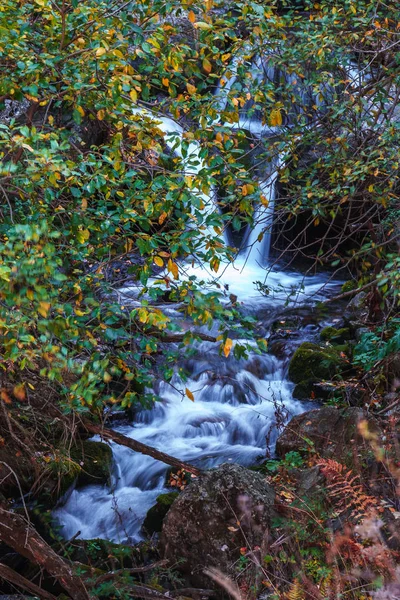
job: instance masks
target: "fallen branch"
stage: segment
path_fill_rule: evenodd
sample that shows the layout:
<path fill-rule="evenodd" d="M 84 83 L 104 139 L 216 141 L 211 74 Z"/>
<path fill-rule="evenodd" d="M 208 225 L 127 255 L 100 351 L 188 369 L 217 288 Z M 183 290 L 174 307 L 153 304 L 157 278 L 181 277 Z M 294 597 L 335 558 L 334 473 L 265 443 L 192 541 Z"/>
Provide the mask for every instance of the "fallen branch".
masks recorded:
<path fill-rule="evenodd" d="M 56 600 L 56 597 L 50 593 L 44 590 L 15 571 L 9 567 L 1 563 L 0 564 L 0 578 L 11 583 L 24 590 L 32 593 L 40 598 L 44 600 Z"/>
<path fill-rule="evenodd" d="M 130 438 L 122 434 L 95 424 L 91 423 L 88 421 L 84 421 L 85 428 L 91 433 L 99 435 L 102 438 L 106 440 L 110 440 L 118 444 L 129 448 L 136 452 L 151 456 L 153 458 L 171 466 L 176 467 L 194 475 L 198 477 L 201 473 L 201 470 L 189 463 L 184 462 L 180 460 L 154 448 L 143 443 Z"/>
<path fill-rule="evenodd" d="M 89 600 L 89 596 L 85 586 L 81 577 L 75 573 L 73 565 L 55 553 L 53 549 L 49 546 L 25 518 L 15 513 L 11 512 L 0 506 L 0 540 L 33 563 L 43 568 L 59 582 L 73 600 Z"/>
<path fill-rule="evenodd" d="M 128 575 L 142 573 L 149 571 L 167 564 L 167 560 L 162 560 L 155 563 L 149 565 L 127 569 L 120 569 L 112 571 L 105 573 L 97 578 L 95 582 L 95 586 L 97 586 L 101 583 L 122 575 Z"/>
<path fill-rule="evenodd" d="M 365 291 L 370 288 L 377 284 L 377 280 L 368 283 L 360 287 L 340 294 L 326 299 L 323 302 L 323 304 L 326 304 L 354 297 L 359 293 Z"/>

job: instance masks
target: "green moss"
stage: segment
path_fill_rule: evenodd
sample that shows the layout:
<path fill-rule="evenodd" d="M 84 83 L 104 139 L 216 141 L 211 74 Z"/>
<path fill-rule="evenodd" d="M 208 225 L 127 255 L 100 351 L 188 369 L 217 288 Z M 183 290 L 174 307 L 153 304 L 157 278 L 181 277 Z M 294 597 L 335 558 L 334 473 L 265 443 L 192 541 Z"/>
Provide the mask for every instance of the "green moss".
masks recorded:
<path fill-rule="evenodd" d="M 341 289 L 342 293 L 346 293 L 355 290 L 357 287 L 357 283 L 353 280 L 349 280 L 342 285 Z"/>
<path fill-rule="evenodd" d="M 91 483 L 105 483 L 109 480 L 112 463 L 112 451 L 109 445 L 101 442 L 91 441 L 84 441 L 71 449 L 71 459 L 80 466 L 80 471 L 78 479 L 78 484 L 83 485 Z"/>
<path fill-rule="evenodd" d="M 343 328 L 337 329 L 331 326 L 326 326 L 320 333 L 321 340 L 326 341 L 332 341 L 340 343 L 344 341 L 347 341 L 351 339 L 351 333 L 349 328 Z"/>
<path fill-rule="evenodd" d="M 303 342 L 295 352 L 289 364 L 289 377 L 294 383 L 313 382 L 331 378 L 339 372 L 344 367 L 344 363 L 338 352 L 333 348 L 322 348 L 313 343 Z"/>
<path fill-rule="evenodd" d="M 162 494 L 157 497 L 157 502 L 147 513 L 143 526 L 146 531 L 150 535 L 161 532 L 163 521 L 174 500 L 179 496 L 178 492 L 172 492 L 170 493 Z"/>

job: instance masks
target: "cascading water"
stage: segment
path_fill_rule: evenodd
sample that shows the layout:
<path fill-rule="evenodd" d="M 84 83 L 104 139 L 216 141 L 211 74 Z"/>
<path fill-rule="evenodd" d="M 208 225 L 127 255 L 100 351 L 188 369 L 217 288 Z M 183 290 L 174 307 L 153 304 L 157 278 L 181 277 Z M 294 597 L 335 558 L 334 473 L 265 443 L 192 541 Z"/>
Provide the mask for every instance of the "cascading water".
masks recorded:
<path fill-rule="evenodd" d="M 172 381 L 155 383 L 154 390 L 159 399 L 151 409 L 138 411 L 133 423 L 115 427 L 121 433 L 203 468 L 229 461 L 250 465 L 265 457 L 267 446 L 272 452 L 277 436 L 277 423 L 284 423 L 292 416 L 305 410 L 305 404 L 293 399 L 292 392 L 294 386 L 286 378 L 287 361 L 265 353 L 249 352 L 247 358 L 235 359 L 232 353 L 226 358 L 220 356 L 219 343 L 203 342 L 198 344 L 193 358 L 182 355 Z M 164 464 L 112 443 L 114 462 L 111 486 L 91 485 L 72 490 L 53 514 L 61 526 L 61 534 L 68 539 L 80 532 L 82 538 L 104 538 L 120 542 L 134 543 L 142 538 L 141 527 L 147 511 L 165 489 L 165 481 L 168 468 Z M 273 291 L 267 299 L 256 290 L 254 281 L 265 279 L 264 264 L 268 258 L 277 174 L 282 158 L 275 162 L 273 172 L 261 182 L 261 189 L 268 202 L 267 206 L 256 207 L 255 227 L 245 235 L 241 254 L 234 263 L 225 268 L 220 278 L 221 287 L 236 295 L 244 310 L 254 315 L 271 314 L 286 302 L 295 289 L 294 302 L 312 294 L 316 300 L 324 294 L 319 290 L 327 282 L 320 276 L 306 279 L 300 274 L 270 270 L 267 281 Z M 140 109 L 141 114 L 157 120 L 166 135 L 166 143 L 181 157 L 185 173 L 197 174 L 203 167 L 197 144 L 190 141 L 186 155 L 182 152 L 183 130 L 176 122 L 164 117 L 158 118 Z M 120 289 L 118 296 L 125 306 L 137 306 L 138 287 Z M 265 127 L 253 117 L 252 131 L 257 131 L 260 136 L 265 134 Z M 216 210 L 209 195 L 204 195 L 205 212 Z M 172 307 L 167 312 L 179 325 L 179 313 Z M 194 394 L 194 403 L 185 394 L 186 387 Z M 227 85 L 229 89 L 234 85 L 234 72 Z M 207 286 L 207 273 L 202 270 L 201 275 Z M 185 380 L 179 375 L 183 371 L 189 375 Z M 187 266 L 188 277 L 194 268 Z"/>
<path fill-rule="evenodd" d="M 248 263 L 263 266 L 267 263 L 269 256 L 271 242 L 277 178 L 280 165 L 282 161 L 279 156 L 271 175 L 264 181 L 260 183 L 260 189 L 265 199 L 265 206 L 260 203 L 254 212 L 254 225 L 248 228 L 241 249 L 241 254 L 245 256 Z"/>
<path fill-rule="evenodd" d="M 181 366 L 192 374 L 184 383 L 177 373 L 170 384 L 161 383 L 157 391 L 161 399 L 151 410 L 142 410 L 136 415 L 134 424 L 118 427 L 117 431 L 204 468 L 231 461 L 247 465 L 255 464 L 260 456 L 265 456 L 267 437 L 273 446 L 276 436 L 275 422 L 279 411 L 285 410 L 287 417 L 305 410 L 301 403 L 292 399 L 292 385 L 284 378 L 284 363 L 273 356 L 250 353 L 247 360 L 223 359 L 218 354 L 218 344 L 203 342 L 198 345 L 196 358 L 191 361 L 183 359 Z M 62 534 L 68 538 L 80 531 L 83 538 L 101 537 L 121 542 L 125 541 L 134 542 L 140 540 L 142 523 L 148 509 L 155 503 L 157 496 L 165 491 L 166 466 L 150 457 L 137 454 L 126 448 L 113 444 L 114 464 L 113 487 L 93 485 L 73 490 L 65 505 L 55 510 L 55 515 L 63 526 Z M 193 403 L 185 394 L 185 388 L 192 389 L 195 399 Z"/>

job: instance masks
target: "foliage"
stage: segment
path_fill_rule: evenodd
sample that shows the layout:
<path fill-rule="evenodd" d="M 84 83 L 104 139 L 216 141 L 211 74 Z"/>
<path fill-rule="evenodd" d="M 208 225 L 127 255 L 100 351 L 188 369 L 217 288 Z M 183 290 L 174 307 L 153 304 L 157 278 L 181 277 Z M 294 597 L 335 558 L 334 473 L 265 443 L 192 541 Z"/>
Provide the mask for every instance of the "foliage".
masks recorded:
<path fill-rule="evenodd" d="M 392 4 L 387 12 L 369 1 L 345 2 L 339 9 L 333 2 L 305 3 L 307 18 L 292 5 L 235 2 L 231 5 L 165 2 L 62 1 L 26 0 L 18 4 L 5 0 L 0 10 L 2 76 L 0 97 L 6 109 L 14 105 L 18 118 L 4 117 L 0 125 L 2 240 L 2 330 L 6 330 L 2 364 L 16 373 L 32 367 L 62 386 L 68 410 L 99 409 L 107 401 L 127 406 L 138 401 L 142 387 L 153 379 L 154 361 L 162 337 L 176 327 L 156 302 L 167 294 L 197 326 L 219 324 L 223 352 L 229 352 L 228 330 L 240 329 L 237 308 L 220 302 L 226 291 L 218 286 L 205 295 L 204 273 L 186 274 L 188 261 L 207 267 L 215 279 L 234 254 L 222 241 L 223 229 L 239 231 L 252 222 L 255 203 L 269 204 L 259 184 L 280 157 L 279 177 L 289 195 L 282 194 L 276 219 L 308 215 L 308 228 L 332 221 L 335 232 L 345 218 L 357 243 L 338 255 L 341 237 L 317 250 L 318 262 L 336 262 L 341 267 L 356 261 L 363 277 L 382 261 L 393 243 L 397 210 L 397 163 L 398 127 L 394 116 L 397 61 L 384 64 L 382 48 L 397 36 L 398 9 Z M 128 257 L 128 275 L 144 286 L 142 307 L 129 311 L 105 296 L 107 269 Z M 165 136 L 156 117 L 168 113 L 183 129 L 182 141 Z M 243 114 L 272 128 L 267 136 L 255 137 L 243 126 Z M 106 385 L 122 378 L 130 384 L 123 394 L 112 395 Z M 387 261 L 388 279 L 380 278 L 382 288 L 395 278 L 396 257 Z M 220 211 L 209 206 L 206 199 L 218 182 Z M 273 80 L 260 76 L 259 62 L 274 68 Z M 170 377 L 174 353 L 167 353 L 164 377 Z M 74 374 L 73 383 L 65 383 L 64 371 Z M 390 204 L 390 211 L 378 227 L 384 208 Z M 188 345 L 196 338 L 189 332 L 183 342 Z M 237 343 L 233 350 L 239 355 L 242 347 Z M 231 86 L 226 83 L 231 75 L 236 78 Z M 312 161 L 308 149 L 316 148 Z M 218 97 L 211 91 L 220 85 Z M 369 216 L 360 220 L 360 210 Z"/>
<path fill-rule="evenodd" d="M 354 360 L 355 364 L 360 364 L 366 371 L 370 370 L 386 358 L 395 356 L 400 350 L 400 320 L 396 318 L 392 318 L 384 327 L 379 327 L 363 334 L 359 342 L 355 348 Z"/>

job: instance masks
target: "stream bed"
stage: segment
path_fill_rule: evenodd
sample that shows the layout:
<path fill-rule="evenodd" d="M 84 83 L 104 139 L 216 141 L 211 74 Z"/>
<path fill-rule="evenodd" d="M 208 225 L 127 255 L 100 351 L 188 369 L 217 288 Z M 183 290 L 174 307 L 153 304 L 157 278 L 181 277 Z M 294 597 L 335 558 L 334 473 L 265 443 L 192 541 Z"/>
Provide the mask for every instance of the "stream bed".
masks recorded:
<path fill-rule="evenodd" d="M 273 454 L 278 430 L 294 416 L 308 409 L 311 404 L 295 400 L 292 394 L 294 386 L 287 378 L 288 357 L 300 342 L 316 338 L 321 325 L 313 317 L 304 320 L 295 334 L 294 339 L 286 344 L 286 351 L 279 358 L 273 354 L 249 351 L 247 357 L 237 360 L 232 353 L 226 358 L 220 354 L 220 342 L 198 342 L 194 355 L 187 357 L 184 350 L 176 365 L 175 373 L 170 383 L 155 382 L 153 391 L 160 397 L 153 408 L 138 410 L 133 423 L 118 425 L 115 430 L 201 468 L 209 468 L 225 462 L 233 462 L 248 466 L 257 464 L 269 454 Z M 71 491 L 53 513 L 65 538 L 70 538 L 81 532 L 79 537 L 86 539 L 102 538 L 121 543 L 136 543 L 143 538 L 142 525 L 147 512 L 155 503 L 158 495 L 172 489 L 165 486 L 168 468 L 165 464 L 112 443 L 114 463 L 111 485 L 88 485 Z M 306 306 L 310 313 L 314 302 L 329 294 L 338 286 L 337 282 L 327 282 L 327 276 L 304 277 L 299 273 L 273 271 L 266 280 L 276 291 L 265 297 L 257 291 L 254 281 L 265 276 L 265 271 L 254 264 L 244 266 L 235 264 L 224 273 L 223 282 L 237 296 L 243 312 L 253 315 L 268 338 L 271 324 L 297 307 Z M 120 301 L 131 306 L 140 305 L 135 288 L 127 286 L 119 291 Z M 193 392 L 194 402 L 185 393 L 186 387 Z M 183 371 L 189 376 L 183 381 L 179 373 Z"/>

